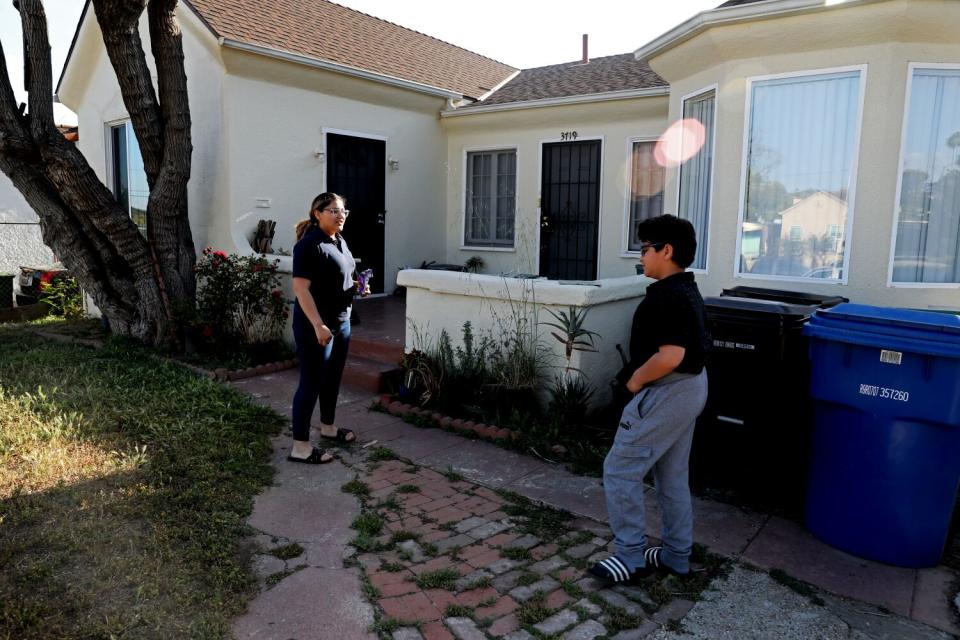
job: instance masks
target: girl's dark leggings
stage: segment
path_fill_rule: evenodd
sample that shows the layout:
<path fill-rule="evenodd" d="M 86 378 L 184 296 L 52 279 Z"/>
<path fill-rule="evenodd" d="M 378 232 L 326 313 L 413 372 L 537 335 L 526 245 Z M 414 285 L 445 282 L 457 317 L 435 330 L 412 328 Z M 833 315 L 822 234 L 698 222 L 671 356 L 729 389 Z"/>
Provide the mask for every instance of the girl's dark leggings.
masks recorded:
<path fill-rule="evenodd" d="M 313 328 L 308 322 L 294 322 L 294 334 L 299 360 L 300 376 L 299 385 L 294 397 L 292 411 L 292 427 L 294 440 L 309 441 L 311 417 L 319 398 L 321 423 L 330 425 L 334 424 L 336 407 L 342 375 L 348 351 L 351 330 L 350 321 L 346 320 L 338 326 L 327 324 L 333 333 L 333 337 L 325 347 L 320 346 Z"/>

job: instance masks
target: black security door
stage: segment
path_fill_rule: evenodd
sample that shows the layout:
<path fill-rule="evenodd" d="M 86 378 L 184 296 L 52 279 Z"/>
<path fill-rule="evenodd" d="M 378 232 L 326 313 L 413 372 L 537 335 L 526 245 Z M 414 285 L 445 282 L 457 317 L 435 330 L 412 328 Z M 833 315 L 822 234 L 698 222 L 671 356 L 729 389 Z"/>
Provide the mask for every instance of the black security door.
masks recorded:
<path fill-rule="evenodd" d="M 600 161 L 601 141 L 576 142 L 544 144 L 543 148 L 540 227 L 540 275 L 551 279 L 574 280 L 594 280 L 597 276 L 597 258 L 599 214 Z"/>
<path fill-rule="evenodd" d="M 385 202 L 385 141 L 335 134 L 327 134 L 327 189 L 345 197 L 350 214 L 343 234 L 355 258 L 359 260 L 358 270 L 370 268 L 374 270 L 374 278 L 371 283 L 371 293 L 382 293 L 384 284 Z"/>

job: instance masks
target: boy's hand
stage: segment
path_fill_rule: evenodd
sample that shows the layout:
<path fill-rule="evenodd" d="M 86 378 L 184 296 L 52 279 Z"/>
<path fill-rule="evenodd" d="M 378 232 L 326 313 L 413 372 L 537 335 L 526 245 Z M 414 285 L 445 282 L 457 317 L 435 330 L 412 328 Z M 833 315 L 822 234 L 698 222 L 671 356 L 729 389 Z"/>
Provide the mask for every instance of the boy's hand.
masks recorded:
<path fill-rule="evenodd" d="M 644 385 L 642 381 L 641 374 L 639 368 L 631 377 L 626 383 L 626 387 L 630 392 L 634 394 L 639 393 L 642 389 Z"/>

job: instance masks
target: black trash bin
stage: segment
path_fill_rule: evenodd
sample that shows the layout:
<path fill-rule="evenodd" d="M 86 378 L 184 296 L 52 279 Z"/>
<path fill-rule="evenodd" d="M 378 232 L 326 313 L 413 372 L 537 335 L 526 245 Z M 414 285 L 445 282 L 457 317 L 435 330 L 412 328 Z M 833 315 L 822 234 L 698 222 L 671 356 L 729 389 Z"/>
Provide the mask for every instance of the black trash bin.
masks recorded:
<path fill-rule="evenodd" d="M 762 299 L 723 296 L 705 298 L 705 305 L 713 337 L 713 348 L 708 366 L 709 392 L 707 405 L 697 424 L 691 458 L 691 482 L 694 488 L 731 500 L 762 508 L 797 514 L 801 513 L 809 455 L 812 407 L 808 392 L 809 362 L 807 338 L 803 334 L 804 325 L 818 308 L 818 304 L 794 304 Z"/>

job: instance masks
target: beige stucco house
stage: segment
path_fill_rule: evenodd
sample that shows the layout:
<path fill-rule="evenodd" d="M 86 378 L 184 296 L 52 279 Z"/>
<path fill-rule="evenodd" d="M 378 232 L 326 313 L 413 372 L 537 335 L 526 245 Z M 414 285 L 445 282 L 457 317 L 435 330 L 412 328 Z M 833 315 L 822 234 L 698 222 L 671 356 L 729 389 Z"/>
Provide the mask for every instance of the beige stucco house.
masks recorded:
<path fill-rule="evenodd" d="M 739 283 L 846 296 L 861 303 L 960 310 L 960 38 L 960 2 L 945 0 L 733 0 L 692 18 L 632 53 L 521 71 L 435 39 L 321 0 L 298 3 L 270 3 L 245 0 L 189 0 L 180 4 L 194 124 L 194 173 L 189 187 L 196 244 L 249 252 L 248 236 L 260 218 L 278 221 L 274 247 L 291 248 L 293 227 L 315 193 L 327 188 L 344 190 L 355 213 L 345 234 L 392 291 L 398 268 L 428 260 L 457 263 L 479 254 L 489 274 L 528 273 L 564 281 L 600 281 L 634 274 L 638 238 L 631 231 L 638 220 L 663 212 L 691 218 L 702 242 L 694 267 L 705 295 Z M 132 148 L 124 109 L 90 9 L 82 19 L 57 93 L 77 113 L 86 135 L 80 147 L 109 185 L 117 182 L 117 148 Z M 826 241 L 795 243 L 796 229 Z M 134 180 L 130 178 L 131 215 L 136 215 Z"/>

